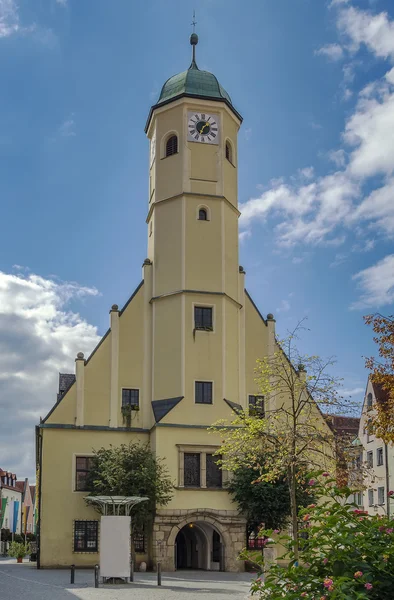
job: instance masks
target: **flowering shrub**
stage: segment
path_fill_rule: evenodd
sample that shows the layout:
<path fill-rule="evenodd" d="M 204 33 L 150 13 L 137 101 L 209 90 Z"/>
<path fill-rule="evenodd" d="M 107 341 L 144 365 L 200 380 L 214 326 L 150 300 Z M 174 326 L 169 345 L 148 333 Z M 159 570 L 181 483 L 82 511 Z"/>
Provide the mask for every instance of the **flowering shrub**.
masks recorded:
<path fill-rule="evenodd" d="M 305 527 L 305 535 L 300 546 L 300 559 L 298 564 L 294 561 L 293 542 L 288 535 L 276 535 L 271 529 L 260 532 L 267 540 L 265 548 L 280 543 L 284 549 L 284 554 L 278 558 L 286 558 L 290 561 L 287 568 L 274 564 L 266 574 L 264 584 L 260 577 L 252 583 L 252 593 L 261 599 L 274 600 L 357 600 L 365 599 L 376 600 L 394 600 L 394 521 L 385 516 L 371 515 L 352 504 L 346 504 L 346 501 L 354 492 L 346 487 L 339 488 L 327 473 L 315 475 L 308 483 L 314 487 L 316 495 L 321 499 L 317 505 L 313 504 L 300 511 L 299 516 Z"/>

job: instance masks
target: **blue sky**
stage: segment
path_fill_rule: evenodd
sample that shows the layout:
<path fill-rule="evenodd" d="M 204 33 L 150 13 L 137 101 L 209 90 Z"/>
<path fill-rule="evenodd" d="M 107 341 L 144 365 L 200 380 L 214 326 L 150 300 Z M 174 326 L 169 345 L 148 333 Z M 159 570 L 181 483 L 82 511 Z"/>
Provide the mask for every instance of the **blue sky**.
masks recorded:
<path fill-rule="evenodd" d="M 146 118 L 166 79 L 189 66 L 192 8 L 196 8 L 198 37 L 197 60 L 199 67 L 214 72 L 245 119 L 239 137 L 239 186 L 241 246 L 240 262 L 247 271 L 247 287 L 262 313 L 274 312 L 280 336 L 306 315 L 308 329 L 300 345 L 305 352 L 339 358 L 335 373 L 344 379 L 344 388 L 361 401 L 367 377 L 362 356 L 374 353 L 371 331 L 363 324 L 362 315 L 375 311 L 394 312 L 394 8 L 390 0 L 247 0 L 147 0 L 143 3 L 126 0 L 0 0 L 0 71 L 2 75 L 0 102 L 0 194 L 1 216 L 0 259 L 0 399 L 4 415 L 0 448 L 4 468 L 14 469 L 20 477 L 33 474 L 32 427 L 55 401 L 57 371 L 73 369 L 74 356 L 79 349 L 88 352 L 108 327 L 108 310 L 113 303 L 123 304 L 140 281 L 142 263 L 146 255 L 146 225 L 148 178 L 148 145 L 144 132 Z M 13 443 L 17 431 L 24 431 L 26 441 L 16 449 Z"/>

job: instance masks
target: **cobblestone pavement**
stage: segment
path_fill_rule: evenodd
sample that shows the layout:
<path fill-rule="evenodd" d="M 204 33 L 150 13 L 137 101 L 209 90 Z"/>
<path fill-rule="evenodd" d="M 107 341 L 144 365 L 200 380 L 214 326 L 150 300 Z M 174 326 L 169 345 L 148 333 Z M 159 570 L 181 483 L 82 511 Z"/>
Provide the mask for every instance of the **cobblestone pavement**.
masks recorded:
<path fill-rule="evenodd" d="M 43 570 L 37 571 L 34 564 L 26 562 L 22 564 L 16 564 L 15 559 L 9 560 L 0 559 L 0 600 L 138 600 L 204 600 L 215 597 L 225 600 L 246 600 L 249 596 L 249 588 L 252 575 L 245 573 L 227 573 L 194 571 L 185 571 L 174 573 L 162 573 L 162 587 L 157 586 L 156 573 L 135 573 L 135 583 L 126 585 L 102 586 L 98 589 L 94 589 L 94 579 L 93 570 L 76 570 L 75 585 L 70 585 L 70 572 L 66 570 Z"/>

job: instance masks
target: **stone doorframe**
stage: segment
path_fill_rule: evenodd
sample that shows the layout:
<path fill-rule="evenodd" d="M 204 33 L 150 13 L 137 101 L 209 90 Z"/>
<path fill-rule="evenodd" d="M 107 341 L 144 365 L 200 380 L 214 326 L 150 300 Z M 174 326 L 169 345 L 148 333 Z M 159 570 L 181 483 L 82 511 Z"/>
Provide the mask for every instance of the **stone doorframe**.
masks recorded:
<path fill-rule="evenodd" d="M 191 523 L 206 522 L 220 534 L 224 548 L 224 555 L 225 571 L 236 572 L 244 570 L 244 562 L 236 559 L 239 553 L 246 545 L 246 520 L 233 510 L 206 509 L 159 509 L 155 518 L 153 530 L 153 557 L 154 567 L 160 560 L 163 571 L 175 571 L 175 548 L 176 538 L 180 530 L 185 526 Z"/>

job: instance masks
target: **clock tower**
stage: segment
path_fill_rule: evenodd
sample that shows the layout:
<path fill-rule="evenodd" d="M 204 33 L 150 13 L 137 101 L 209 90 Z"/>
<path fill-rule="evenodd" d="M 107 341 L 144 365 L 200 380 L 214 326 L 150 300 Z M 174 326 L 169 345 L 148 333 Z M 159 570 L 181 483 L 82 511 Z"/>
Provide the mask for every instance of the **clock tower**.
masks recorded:
<path fill-rule="evenodd" d="M 147 354 L 152 356 L 151 374 L 152 398 L 184 398 L 177 412 L 181 421 L 201 413 L 200 422 L 208 425 L 222 416 L 221 406 L 224 398 L 243 405 L 245 401 L 243 356 L 244 352 L 244 275 L 238 261 L 237 137 L 242 118 L 233 105 L 230 97 L 214 75 L 198 68 L 196 60 L 197 35 L 193 33 L 190 39 L 193 51 L 189 69 L 168 79 L 163 86 L 158 101 L 150 110 L 146 130 L 150 144 L 149 203 L 147 220 L 148 228 L 148 260 L 145 266 L 144 278 L 152 308 L 152 321 Z M 195 403 L 195 381 L 213 382 L 211 406 L 202 406 Z M 209 326 L 203 328 L 198 320 L 203 313 Z M 161 352 L 167 344 L 168 352 Z"/>

